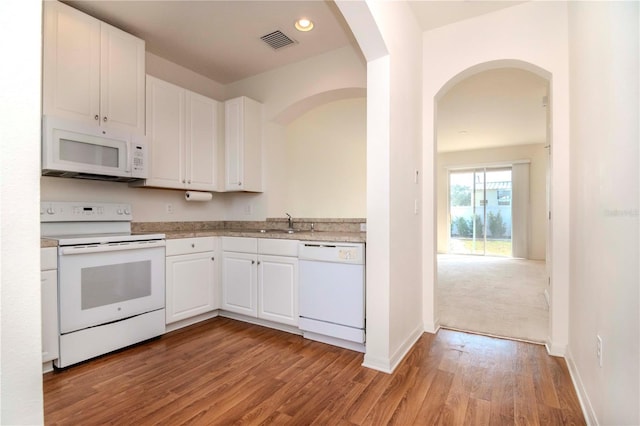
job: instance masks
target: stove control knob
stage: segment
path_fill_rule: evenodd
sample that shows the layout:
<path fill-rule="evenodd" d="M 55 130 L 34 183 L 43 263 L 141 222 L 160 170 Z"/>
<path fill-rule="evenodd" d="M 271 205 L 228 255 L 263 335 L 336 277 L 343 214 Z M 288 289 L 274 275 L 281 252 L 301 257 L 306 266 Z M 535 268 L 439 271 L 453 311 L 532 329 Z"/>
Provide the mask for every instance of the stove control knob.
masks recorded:
<path fill-rule="evenodd" d="M 120 215 L 124 214 L 123 213 L 123 210 L 120 208 L 117 209 L 117 214 Z"/>
<path fill-rule="evenodd" d="M 124 209 L 124 214 L 126 215 L 130 215 L 131 213 L 131 211 L 127 208 Z"/>
<path fill-rule="evenodd" d="M 50 207 L 48 208 L 47 209 L 47 214 L 51 215 L 55 214 L 55 210 L 51 207 Z"/>

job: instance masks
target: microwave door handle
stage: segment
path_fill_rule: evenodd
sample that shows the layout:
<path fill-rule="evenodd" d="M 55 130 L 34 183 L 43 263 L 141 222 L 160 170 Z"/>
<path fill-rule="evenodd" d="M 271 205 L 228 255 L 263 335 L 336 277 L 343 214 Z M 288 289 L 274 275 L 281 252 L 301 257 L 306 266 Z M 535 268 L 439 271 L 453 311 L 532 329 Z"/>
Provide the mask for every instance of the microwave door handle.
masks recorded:
<path fill-rule="evenodd" d="M 131 173 L 133 158 L 132 160 L 132 155 L 131 142 L 127 142 L 125 146 L 126 152 L 126 159 L 125 172 L 130 173 Z"/>

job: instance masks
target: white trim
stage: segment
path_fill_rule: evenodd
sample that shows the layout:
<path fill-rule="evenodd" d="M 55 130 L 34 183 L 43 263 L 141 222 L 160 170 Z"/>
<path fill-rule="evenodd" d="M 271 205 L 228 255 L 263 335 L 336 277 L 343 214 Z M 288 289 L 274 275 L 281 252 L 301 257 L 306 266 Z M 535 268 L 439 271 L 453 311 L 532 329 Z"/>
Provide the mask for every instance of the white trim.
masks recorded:
<path fill-rule="evenodd" d="M 595 426 L 599 425 L 595 412 L 589 398 L 582 380 L 569 349 L 565 358 L 571 379 L 573 383 L 587 425 L 591 426 Z"/>
<path fill-rule="evenodd" d="M 184 319 L 180 321 L 174 322 L 166 325 L 165 334 L 176 330 L 182 328 L 204 321 L 218 316 L 218 310 L 214 310 L 209 312 L 205 313 L 192 317 Z"/>
<path fill-rule="evenodd" d="M 391 367 L 389 359 L 378 358 L 371 355 L 365 353 L 363 362 L 361 365 L 364 367 L 379 371 L 385 373 L 390 374 L 394 371 Z"/>
<path fill-rule="evenodd" d="M 424 332 L 426 333 L 435 334 L 440 330 L 441 326 L 439 320 L 439 318 L 435 318 L 434 322 L 432 323 L 426 323 L 424 328 Z"/>
<path fill-rule="evenodd" d="M 298 328 L 293 326 L 278 323 L 254 317 L 252 317 L 224 310 L 219 310 L 219 316 L 261 326 L 270 328 L 289 333 L 298 335 L 302 335 L 302 331 Z"/>
<path fill-rule="evenodd" d="M 552 356 L 561 357 L 565 357 L 566 355 L 567 347 L 566 345 L 562 345 L 554 344 L 551 338 L 549 336 L 545 345 L 548 354 Z"/>
<path fill-rule="evenodd" d="M 418 325 L 410 334 L 390 358 L 379 358 L 373 357 L 365 353 L 364 359 L 362 366 L 386 373 L 391 375 L 422 335 L 424 333 L 422 325 Z"/>

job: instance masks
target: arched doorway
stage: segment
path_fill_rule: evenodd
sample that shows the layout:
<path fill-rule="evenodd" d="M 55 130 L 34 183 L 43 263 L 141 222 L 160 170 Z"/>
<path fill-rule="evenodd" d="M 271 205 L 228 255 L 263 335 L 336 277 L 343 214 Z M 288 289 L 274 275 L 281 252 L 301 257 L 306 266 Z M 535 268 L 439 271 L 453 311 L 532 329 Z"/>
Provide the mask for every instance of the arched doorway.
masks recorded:
<path fill-rule="evenodd" d="M 498 67 L 475 72 L 437 94 L 436 128 L 438 276 L 436 299 L 441 326 L 445 327 L 541 343 L 546 341 L 548 334 L 548 305 L 545 297 L 548 281 L 545 267 L 548 211 L 547 198 L 547 155 L 550 142 L 547 123 L 549 81 L 545 76 L 519 67 Z"/>

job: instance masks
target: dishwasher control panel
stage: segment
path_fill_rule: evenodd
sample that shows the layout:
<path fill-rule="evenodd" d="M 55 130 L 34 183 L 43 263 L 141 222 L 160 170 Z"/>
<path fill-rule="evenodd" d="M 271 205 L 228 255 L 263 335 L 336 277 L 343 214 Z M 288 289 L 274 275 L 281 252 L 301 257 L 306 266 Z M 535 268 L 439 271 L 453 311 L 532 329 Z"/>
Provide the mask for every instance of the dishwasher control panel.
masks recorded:
<path fill-rule="evenodd" d="M 298 258 L 301 260 L 315 260 L 325 262 L 341 263 L 360 264 L 365 264 L 365 251 L 364 244 L 358 243 L 308 242 L 300 242 L 298 249 Z"/>
<path fill-rule="evenodd" d="M 338 251 L 338 256 L 340 260 L 346 260 L 357 259 L 358 255 L 358 250 L 355 248 L 340 248 Z"/>

